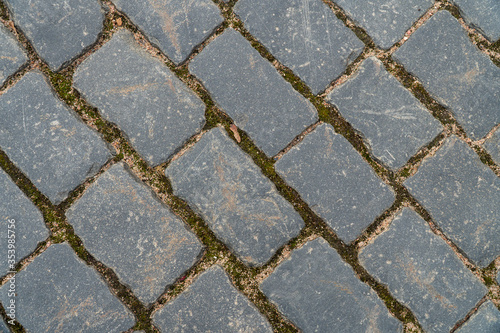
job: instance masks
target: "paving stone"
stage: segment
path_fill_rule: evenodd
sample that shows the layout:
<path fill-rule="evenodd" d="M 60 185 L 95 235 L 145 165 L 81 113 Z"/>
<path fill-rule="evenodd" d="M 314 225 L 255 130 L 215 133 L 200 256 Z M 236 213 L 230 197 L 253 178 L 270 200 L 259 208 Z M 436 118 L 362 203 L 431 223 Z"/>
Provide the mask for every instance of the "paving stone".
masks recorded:
<path fill-rule="evenodd" d="M 493 42 L 500 38 L 500 2 L 497 0 L 453 0 L 458 6 L 468 24 L 479 28 Z"/>
<path fill-rule="evenodd" d="M 178 159 L 173 161 L 166 170 L 166 175 L 170 178 L 175 194 L 186 200 L 197 210 L 217 236 L 232 249 L 242 260 L 251 265 L 261 265 L 268 261 L 278 248 L 299 233 L 304 224 L 299 215 L 286 200 L 281 197 L 274 186 L 262 173 L 249 157 L 242 152 L 232 140 L 228 138 L 221 128 L 215 128 L 205 134 L 197 144 Z"/>
<path fill-rule="evenodd" d="M 145 303 L 153 302 L 164 290 L 167 285 L 173 283 L 180 275 L 194 264 L 202 248 L 197 238 L 185 228 L 182 221 L 157 199 L 149 189 L 130 174 L 122 163 L 118 163 L 101 175 L 95 183 L 90 186 L 84 194 L 67 212 L 68 222 L 73 225 L 77 234 L 82 238 L 84 245 L 96 258 L 115 271 L 121 281 L 129 285 L 136 296 Z"/>
<path fill-rule="evenodd" d="M 382 63 L 374 57 L 370 57 L 362 63 L 356 74 L 349 80 L 331 92 L 328 97 L 330 101 L 337 106 L 344 117 L 364 135 L 375 156 L 392 168 L 396 169 L 404 165 L 412 155 L 416 153 L 420 147 L 432 140 L 442 129 L 440 124 L 411 93 L 404 88 L 393 76 L 386 71 Z"/>
<path fill-rule="evenodd" d="M 346 27 L 335 15 L 331 9 L 320 0 L 301 1 L 297 0 L 244 0 L 237 3 L 234 10 L 236 14 L 240 16 L 246 27 L 278 60 L 291 69 L 311 88 L 312 92 L 316 94 L 325 89 L 328 84 L 344 72 L 349 62 L 354 60 L 363 50 L 364 45 L 351 30 Z"/>
<path fill-rule="evenodd" d="M 306 244 L 303 248 L 293 251 L 292 255 L 284 262 L 261 284 L 261 288 L 271 301 L 277 304 L 280 311 L 304 332 L 402 332 L 402 326 L 400 322 L 390 314 L 382 302 L 371 288 L 359 280 L 350 266 L 343 261 L 334 249 L 329 246 L 323 239 L 318 239 Z"/>
<path fill-rule="evenodd" d="M 492 137 L 491 137 L 485 141 L 484 146 L 484 147 L 488 152 L 496 163 L 500 165 L 500 128 L 493 133 Z"/>
<path fill-rule="evenodd" d="M 481 306 L 478 311 L 459 328 L 456 332 L 459 333 L 493 333 L 500 332 L 500 312 L 491 301 L 488 301 Z"/>
<path fill-rule="evenodd" d="M 292 88 L 279 74 L 271 64 L 261 57 L 245 38 L 233 29 L 228 29 L 211 43 L 189 64 L 191 72 L 199 77 L 214 99 L 234 121 L 237 126 L 246 131 L 261 149 L 269 156 L 275 155 L 299 134 L 318 119 L 317 113 L 313 105 Z"/>
<path fill-rule="evenodd" d="M 64 103 L 59 100 L 49 86 L 43 75 L 38 71 L 33 71 L 25 75 L 16 85 L 5 92 L 0 98 L 0 146 L 14 163 L 26 174 L 38 189 L 50 199 L 53 203 L 57 204 L 64 200 L 68 194 L 88 177 L 93 176 L 99 169 L 111 156 L 110 152 L 98 134 L 82 123 Z"/>
<path fill-rule="evenodd" d="M 23 31 L 38 53 L 48 64 L 52 70 L 57 70 L 65 63 L 77 56 L 86 48 L 95 42 L 103 27 L 104 15 L 98 1 L 94 0 L 58 0 L 54 1 L 34 0 L 6 0 L 7 5 L 13 15 L 13 20 Z"/>
<path fill-rule="evenodd" d="M 404 65 L 407 70 L 419 78 L 427 90 L 441 103 L 449 108 L 472 139 L 480 139 L 490 131 L 493 126 L 500 122 L 500 112 L 498 112 L 498 106 L 500 102 L 500 68 L 494 65 L 488 57 L 477 49 L 470 41 L 466 32 L 448 11 L 439 11 L 414 33 L 402 47 L 395 52 L 393 56 Z"/>
<path fill-rule="evenodd" d="M 247 298 L 236 290 L 221 267 L 216 266 L 209 269 L 202 274 L 181 294 L 171 302 L 154 314 L 153 320 L 163 332 L 272 332 L 271 326 Z"/>
<path fill-rule="evenodd" d="M 115 34 L 111 40 L 79 66 L 74 77 L 74 85 L 82 93 L 86 100 L 98 108 L 105 118 L 116 124 L 127 134 L 132 144 L 143 157 L 153 166 L 163 162 L 185 141 L 203 127 L 205 104 L 159 60 L 151 56 L 136 43 L 132 34 L 126 30 L 121 30 Z"/>
<path fill-rule="evenodd" d="M 0 87 L 6 79 L 17 71 L 21 65 L 25 63 L 28 59 L 26 54 L 17 41 L 12 35 L 4 26 L 0 25 Z"/>
<path fill-rule="evenodd" d="M 136 0 L 113 0 L 119 10 L 123 11 L 138 27 L 144 31 L 151 42 L 155 44 L 174 62 L 178 64 L 184 61 L 196 46 L 200 44 L 223 22 L 223 18 L 220 13 L 216 5 L 211 0 L 150 0 L 146 1 Z"/>
<path fill-rule="evenodd" d="M 377 237 L 374 242 L 362 249 L 359 255 L 360 262 L 372 276 L 387 286 L 392 295 L 411 309 L 424 329 L 429 332 L 449 332 L 456 322 L 464 317 L 487 292 L 487 288 L 466 268 L 443 239 L 433 233 L 427 223 L 418 216 L 415 212 L 405 208 L 401 214 L 396 217 L 387 231 Z"/>
<path fill-rule="evenodd" d="M 135 322 L 133 314 L 116 298 L 112 295 L 106 284 L 102 281 L 96 271 L 81 261 L 67 244 L 56 244 L 51 246 L 22 271 L 15 275 L 16 297 L 9 299 L 8 294 L 9 283 L 5 284 L 0 291 L 0 298 L 4 305 L 10 304 L 10 299 L 14 299 L 16 308 L 16 318 L 28 332 L 121 332 L 130 328 Z"/>
<path fill-rule="evenodd" d="M 479 156 L 463 142 L 454 136 L 446 141 L 433 157 L 424 160 L 417 173 L 404 182 L 410 192 L 430 213 L 434 221 L 467 255 L 472 261 L 481 266 L 486 266 L 500 254 L 500 226 L 497 222 L 500 218 L 500 179 L 485 165 L 481 162 Z"/>
<path fill-rule="evenodd" d="M 395 198 L 393 191 L 378 178 L 375 173 L 345 138 L 335 132 L 329 124 L 321 124 L 300 143 L 285 154 L 275 165 L 276 171 L 283 177 L 286 182 L 296 189 L 311 209 L 327 222 L 344 241 L 349 242 L 353 240 L 386 209 L 391 206 Z"/>
<path fill-rule="evenodd" d="M 10 333 L 10 331 L 7 326 L 7 324 L 5 324 L 1 319 L 0 322 L 0 332 L 5 333 Z"/>

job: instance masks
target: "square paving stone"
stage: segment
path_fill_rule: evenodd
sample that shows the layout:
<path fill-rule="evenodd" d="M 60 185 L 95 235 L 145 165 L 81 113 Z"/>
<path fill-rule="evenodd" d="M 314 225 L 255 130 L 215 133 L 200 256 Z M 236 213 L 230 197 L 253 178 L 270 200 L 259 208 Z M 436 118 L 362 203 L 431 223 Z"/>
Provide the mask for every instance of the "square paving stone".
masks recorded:
<path fill-rule="evenodd" d="M 8 281 L 0 290 L 0 298 L 7 311 L 11 300 L 15 300 L 16 318 L 28 332 L 93 332 L 97 333 L 108 332 L 122 332 L 132 327 L 135 321 L 133 315 L 118 299 L 113 296 L 107 286 L 94 269 L 88 266 L 76 256 L 72 249 L 66 244 L 56 244 L 51 246 L 23 270 L 15 275 L 15 297 L 9 298 L 8 293 L 11 286 Z"/>
<path fill-rule="evenodd" d="M 407 90 L 390 74 L 386 71 L 382 63 L 374 57 L 370 57 L 362 63 L 356 74 L 349 80 L 331 92 L 328 97 L 329 101 L 337 106 L 344 117 L 364 135 L 375 156 L 392 168 L 399 168 L 426 143 L 432 140 L 442 129 L 440 124 L 411 93 Z"/>
<path fill-rule="evenodd" d="M 500 254 L 500 184 L 500 179 L 485 165 L 481 162 L 479 156 L 466 144 L 453 135 L 444 144 L 433 157 L 424 160 L 417 173 L 404 182 L 410 192 L 430 213 L 434 221 L 455 244 L 463 250 L 470 259 L 480 266 L 486 266 Z"/>
<path fill-rule="evenodd" d="M 483 304 L 476 313 L 469 318 L 455 333 L 495 333 L 500 332 L 500 312 L 491 301 L 488 301 Z"/>
<path fill-rule="evenodd" d="M 335 133 L 332 127 L 327 124 L 321 124 L 301 142 L 284 155 L 275 165 L 276 171 L 283 177 L 285 181 L 298 191 L 301 196 L 314 212 L 324 219 L 345 242 L 351 242 L 385 210 L 391 206 L 395 198 L 394 192 L 378 178 L 375 173 L 344 137 Z"/>
<path fill-rule="evenodd" d="M 270 325 L 249 300 L 234 287 L 222 268 L 218 266 L 214 266 L 203 273 L 180 295 L 153 315 L 153 320 L 163 332 L 256 332 L 256 333 L 273 331 Z"/>
<path fill-rule="evenodd" d="M 297 0 L 242 0 L 237 3 L 234 10 L 236 14 L 240 16 L 246 27 L 277 59 L 292 70 L 311 87 L 312 92 L 316 94 L 325 89 L 330 82 L 342 74 L 349 62 L 354 60 L 363 50 L 364 45 L 349 28 L 344 25 L 342 21 L 337 18 L 330 8 L 320 0 L 301 1 Z"/>
<path fill-rule="evenodd" d="M 286 200 L 280 196 L 275 187 L 262 173 L 249 157 L 219 128 L 215 128 L 205 134 L 197 144 L 178 159 L 173 161 L 166 170 L 166 174 L 171 180 L 174 193 L 184 199 L 197 210 L 217 236 L 233 250 L 242 260 L 251 265 L 261 265 L 268 261 L 277 249 L 299 233 L 304 224 L 300 216 Z"/>
<path fill-rule="evenodd" d="M 17 71 L 21 65 L 25 63 L 28 59 L 26 54 L 12 34 L 2 25 L 0 25 L 0 87 L 6 79 Z"/>
<path fill-rule="evenodd" d="M 500 102 L 500 69 L 492 63 L 488 56 L 479 51 L 470 41 L 466 32 L 455 18 L 447 11 L 443 10 L 438 12 L 413 34 L 405 44 L 392 55 L 404 65 L 406 69 L 417 77 L 422 82 L 424 86 L 439 102 L 448 107 L 472 139 L 480 139 L 490 131 L 494 125 L 500 122 L 500 114 L 498 106 Z"/>
<path fill-rule="evenodd" d="M 267 156 L 274 156 L 299 134 L 318 119 L 317 113 L 313 105 L 292 88 L 290 84 L 285 81 L 268 61 L 262 58 L 246 39 L 233 29 L 227 29 L 223 34 L 219 36 L 204 49 L 189 65 L 192 73 L 199 77 L 214 99 L 234 121 L 237 126 L 246 131 Z"/>
<path fill-rule="evenodd" d="M 26 174 L 38 189 L 50 199 L 53 203 L 58 204 L 66 198 L 69 192 L 73 190 L 87 178 L 94 175 L 111 156 L 110 152 L 98 134 L 83 123 L 77 117 L 62 101 L 57 98 L 43 75 L 38 71 L 33 71 L 25 75 L 16 85 L 5 92 L 0 98 L 0 146 L 14 163 Z"/>
<path fill-rule="evenodd" d="M 402 324 L 390 314 L 384 304 L 370 287 L 359 280 L 350 266 L 344 262 L 334 249 L 329 246 L 323 239 L 318 239 L 308 243 L 300 249 L 293 251 L 292 256 L 284 262 L 261 284 L 261 288 L 271 301 L 277 304 L 280 311 L 300 328 L 304 332 L 402 332 Z"/>
<path fill-rule="evenodd" d="M 432 232 L 428 224 L 413 211 L 405 208 L 401 214 L 396 217 L 387 231 L 377 237 L 374 242 L 362 249 L 359 255 L 360 262 L 372 276 L 387 286 L 392 295 L 409 308 L 413 312 L 424 329 L 429 332 L 449 332 L 456 322 L 463 318 L 488 291 L 486 287 L 466 268 L 443 239 Z"/>
<path fill-rule="evenodd" d="M 150 55 L 136 43 L 132 34 L 126 30 L 119 30 L 111 40 L 79 66 L 74 76 L 74 85 L 90 103 L 97 107 L 106 119 L 116 124 L 126 133 L 134 147 L 151 165 L 156 165 L 165 161 L 185 141 L 203 127 L 205 104 L 159 60 Z"/>
<path fill-rule="evenodd" d="M 500 128 L 498 128 L 489 139 L 485 140 L 484 147 L 488 152 L 491 156 L 494 161 L 499 165 L 500 165 Z"/>
<path fill-rule="evenodd" d="M 26 35 L 38 53 L 48 64 L 52 70 L 57 70 L 65 63 L 79 55 L 86 48 L 95 42 L 103 27 L 104 16 L 98 0 L 57 0 L 53 1 L 35 0 L 6 0 L 7 5 L 13 15 L 13 20 Z"/>
<path fill-rule="evenodd" d="M 217 6 L 211 0 L 149 0 L 145 1 L 139 0 L 113 0 L 119 10 L 123 11 L 139 28 L 143 30 L 152 43 L 156 44 L 171 60 L 177 64 L 181 63 L 189 56 L 193 49 L 204 41 L 223 21 Z"/>
<path fill-rule="evenodd" d="M 92 255 L 116 272 L 121 281 L 129 285 L 136 296 L 145 303 L 151 303 L 162 293 L 167 285 L 173 283 L 180 275 L 194 264 L 200 254 L 202 247 L 196 236 L 187 230 L 182 221 L 154 196 L 153 192 L 129 173 L 122 163 L 118 163 L 101 175 L 95 183 L 90 186 L 84 194 L 67 212 L 68 222 L 73 225 L 77 234 L 82 238 L 84 245 Z"/>
<path fill-rule="evenodd" d="M 497 0 L 453 0 L 458 6 L 468 24 L 478 28 L 494 43 L 500 36 L 500 2 Z"/>

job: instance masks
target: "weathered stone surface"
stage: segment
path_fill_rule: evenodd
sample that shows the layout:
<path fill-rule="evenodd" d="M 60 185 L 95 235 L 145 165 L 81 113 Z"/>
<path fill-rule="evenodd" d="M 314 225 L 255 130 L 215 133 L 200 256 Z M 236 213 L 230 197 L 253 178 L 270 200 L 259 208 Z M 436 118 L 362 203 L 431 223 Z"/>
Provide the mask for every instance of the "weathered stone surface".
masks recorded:
<path fill-rule="evenodd" d="M 197 238 L 185 229 L 183 222 L 158 200 L 148 188 L 133 177 L 125 168 L 124 164 L 118 163 L 105 172 L 67 212 L 68 221 L 74 226 L 76 232 L 82 239 L 86 248 L 99 260 L 113 269 L 121 280 L 130 286 L 135 295 L 145 303 L 153 302 L 163 291 L 166 285 L 173 283 L 182 273 L 194 264 L 201 251 L 201 245 Z"/>
<path fill-rule="evenodd" d="M 469 147 L 456 137 L 452 135 L 437 152 L 435 156 L 431 157 L 424 161 L 415 175 L 407 180 L 405 184 L 414 196 L 430 213 L 433 219 L 448 236 L 466 253 L 468 257 L 480 266 L 486 266 L 500 254 L 500 204 L 500 179 L 485 165 L 481 162 L 479 156 Z"/>
<path fill-rule="evenodd" d="M 485 141 L 484 146 L 484 147 L 488 152 L 496 163 L 500 165 L 500 128 L 493 133 L 492 137 L 491 137 Z"/>
<path fill-rule="evenodd" d="M 111 40 L 79 66 L 74 77 L 74 85 L 82 93 L 86 100 L 98 108 L 105 118 L 116 124 L 127 134 L 132 144 L 143 157 L 153 166 L 163 162 L 185 141 L 203 127 L 205 104 L 190 90 L 159 60 L 151 56 L 136 43 L 131 33 L 126 30 L 121 30 L 115 34 Z"/>
<path fill-rule="evenodd" d="M 15 298 L 16 310 L 16 318 L 28 332 L 93 332 L 97 333 L 106 332 L 121 332 L 130 328 L 134 323 L 134 317 L 122 303 L 110 293 L 108 287 L 94 270 L 79 259 L 67 244 L 56 244 L 51 246 L 22 271 L 15 275 L 15 288 L 17 294 Z M 9 304 L 8 289 L 10 284 L 5 284 L 0 290 L 0 299 L 4 305 Z"/>
<path fill-rule="evenodd" d="M 77 56 L 87 47 L 94 43 L 102 29 L 104 17 L 101 6 L 97 0 L 58 0 L 54 1 L 34 0 L 6 0 L 7 5 L 11 10 L 14 22 L 20 27 L 39 54 L 53 70 L 57 70 L 66 62 Z"/>
<path fill-rule="evenodd" d="M 497 40 L 500 36 L 500 2 L 497 0 L 453 0 L 458 6 L 468 24 L 477 27 L 484 32 L 485 35 L 493 42 Z"/>
<path fill-rule="evenodd" d="M 30 179 L 38 189 L 50 199 L 53 203 L 57 204 L 64 200 L 70 191 L 83 182 L 86 178 L 95 174 L 98 170 L 111 156 L 110 152 L 98 134 L 83 124 L 69 108 L 55 96 L 42 74 L 38 70 L 27 74 L 13 87 L 6 91 L 0 98 L 0 146 L 10 158 Z"/>
<path fill-rule="evenodd" d="M 481 306 L 478 311 L 467 320 L 456 332 L 459 333 L 491 333 L 500 332 L 500 312 L 491 301 L 488 301 Z"/>
<path fill-rule="evenodd" d="M 439 11 L 414 33 L 402 47 L 395 52 L 393 56 L 404 65 L 407 70 L 419 78 L 427 90 L 441 103 L 450 108 L 458 121 L 473 139 L 480 139 L 490 131 L 493 126 L 500 122 L 500 113 L 497 108 L 500 103 L 500 68 L 494 65 L 487 56 L 479 51 L 470 41 L 465 30 L 461 27 L 457 20 L 447 11 Z"/>
<path fill-rule="evenodd" d="M 248 30 L 265 45 L 276 58 L 295 72 L 311 89 L 314 95 L 325 89 L 331 81 L 342 74 L 349 62 L 354 60 L 363 50 L 364 45 L 351 30 L 346 27 L 335 15 L 331 9 L 320 0 L 301 1 L 297 0 L 244 0 L 238 2 L 235 7 L 235 13 L 240 16 Z"/>
<path fill-rule="evenodd" d="M 0 25 L 0 87 L 6 78 L 16 72 L 22 64 L 26 62 L 28 59 L 24 51 L 16 40 L 8 30 L 2 25 Z"/>
<path fill-rule="evenodd" d="M 0 320 L 0 332 L 5 333 L 10 333 L 10 331 L 7 326 L 7 325 L 4 321 Z"/>
<path fill-rule="evenodd" d="M 153 320 L 163 332 L 263 332 L 272 332 L 270 325 L 246 297 L 236 290 L 221 267 L 216 266 L 209 269 L 202 274 L 178 297 L 154 314 Z"/>
<path fill-rule="evenodd" d="M 289 184 L 297 190 L 301 196 L 316 213 L 325 220 L 344 241 L 349 242 L 353 240 L 386 209 L 390 207 L 395 198 L 393 191 L 380 180 L 369 166 L 344 137 L 335 133 L 332 127 L 327 124 L 321 124 L 300 143 L 284 155 L 275 165 L 276 170 L 285 180 Z"/>
<path fill-rule="evenodd" d="M 362 63 L 355 76 L 331 92 L 328 97 L 330 101 L 337 106 L 344 117 L 356 128 L 361 131 L 376 157 L 392 168 L 399 168 L 426 143 L 432 140 L 442 129 L 440 124 L 411 93 L 407 90 L 390 74 L 386 71 L 382 63 L 374 57 L 370 57 Z"/>
<path fill-rule="evenodd" d="M 304 224 L 299 215 L 286 200 L 281 197 L 272 183 L 263 176 L 259 168 L 226 135 L 221 128 L 215 128 L 205 134 L 197 144 L 178 159 L 173 161 L 166 170 L 166 174 L 171 180 L 175 194 L 185 199 L 202 215 L 209 226 L 221 240 L 227 244 L 245 262 L 252 265 L 261 265 L 268 261 L 279 247 L 298 234 Z"/>
<path fill-rule="evenodd" d="M 223 19 L 216 5 L 211 0 L 150 0 L 146 1 L 138 0 L 114 0 L 115 5 L 131 18 L 146 34 L 152 43 L 156 44 L 172 61 L 178 64 L 184 61 L 189 55 L 195 47 L 201 43 L 222 23 Z"/>
<path fill-rule="evenodd" d="M 192 73 L 199 77 L 214 99 L 234 121 L 237 126 L 246 131 L 261 149 L 269 156 L 275 155 L 287 145 L 290 141 L 318 119 L 317 113 L 313 105 L 292 88 L 279 74 L 272 65 L 265 60 L 260 55 L 239 33 L 232 29 L 228 29 L 207 46 L 189 65 Z"/>
<path fill-rule="evenodd" d="M 402 213 L 395 218 L 389 229 L 376 238 L 374 242 L 368 245 L 361 251 L 359 256 L 360 262 L 376 279 L 387 286 L 394 297 L 410 308 L 417 318 L 424 329 L 429 332 L 449 332 L 456 322 L 464 317 L 487 292 L 487 288 L 466 268 L 443 239 L 433 233 L 427 223 L 418 216 L 415 212 L 405 208 Z"/>

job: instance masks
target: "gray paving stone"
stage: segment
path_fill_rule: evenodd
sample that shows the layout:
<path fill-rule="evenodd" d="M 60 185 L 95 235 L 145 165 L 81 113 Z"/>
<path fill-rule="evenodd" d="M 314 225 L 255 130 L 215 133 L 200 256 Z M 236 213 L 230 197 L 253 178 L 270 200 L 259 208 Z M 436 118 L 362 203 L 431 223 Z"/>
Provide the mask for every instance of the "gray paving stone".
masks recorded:
<path fill-rule="evenodd" d="M 183 222 L 158 200 L 146 186 L 134 178 L 120 162 L 107 170 L 84 194 L 67 212 L 68 222 L 74 226 L 76 232 L 82 239 L 86 248 L 99 260 L 116 272 L 121 281 L 129 285 L 136 296 L 145 303 L 153 302 L 164 290 L 167 285 L 173 283 L 180 275 L 194 264 L 202 248 L 197 238 L 184 227 Z"/>
<path fill-rule="evenodd" d="M 459 333 L 495 333 L 500 332 L 500 312 L 491 301 L 488 301 L 481 306 L 478 311 L 461 326 L 456 332 Z"/>
<path fill-rule="evenodd" d="M 3 333 L 10 333 L 10 331 L 7 326 L 7 324 L 5 324 L 1 319 L 0 322 L 0 332 Z"/>
<path fill-rule="evenodd" d="M 453 0 L 459 7 L 467 23 L 479 28 L 493 42 L 497 40 L 500 36 L 500 2 L 497 0 Z"/>
<path fill-rule="evenodd" d="M 195 47 L 201 43 L 222 23 L 223 19 L 216 5 L 211 0 L 150 0 L 146 1 L 136 0 L 114 0 L 116 7 L 130 17 L 135 24 L 146 33 L 151 42 L 155 44 L 174 62 L 178 64 L 184 61 L 189 55 Z"/>
<path fill-rule="evenodd" d="M 350 266 L 343 261 L 334 249 L 329 246 L 323 239 L 318 239 L 306 244 L 303 248 L 293 251 L 292 256 L 283 263 L 261 284 L 261 288 L 271 301 L 277 304 L 280 311 L 304 332 L 402 332 L 402 326 L 400 322 L 390 314 L 382 302 L 371 288 L 359 280 Z"/>
<path fill-rule="evenodd" d="M 415 212 L 405 208 L 402 213 L 395 218 L 388 230 L 379 236 L 362 250 L 359 255 L 360 262 L 372 276 L 387 286 L 394 297 L 407 306 L 416 316 L 423 328 L 429 332 L 449 332 L 456 322 L 464 317 L 487 292 L 487 288 L 466 268 L 443 239 L 433 233 L 427 223 L 418 216 Z"/>
<path fill-rule="evenodd" d="M 59 69 L 63 64 L 77 56 L 87 47 L 95 42 L 103 27 L 104 15 L 98 1 L 94 0 L 60 0 L 54 1 L 32 0 L 6 0 L 7 5 L 11 11 L 14 21 L 26 35 L 38 53 L 48 64 L 54 70 Z"/>
<path fill-rule="evenodd" d="M 53 203 L 57 204 L 64 200 L 68 194 L 88 177 L 94 175 L 99 169 L 111 156 L 110 152 L 98 134 L 82 123 L 65 104 L 58 99 L 52 91 L 43 75 L 38 71 L 33 71 L 25 75 L 16 85 L 5 92 L 0 98 L 0 146 L 14 163 L 26 174 L 38 189 L 50 199 Z"/>
<path fill-rule="evenodd" d="M 166 175 L 170 178 L 175 194 L 187 200 L 203 217 L 209 226 L 221 240 L 229 246 L 242 260 L 251 265 L 261 265 L 268 261 L 279 247 L 298 234 L 304 224 L 300 216 L 285 199 L 280 196 L 272 183 L 265 177 L 249 157 L 242 152 L 232 140 L 228 138 L 221 128 L 215 128 L 205 134 L 197 144 L 178 159 L 173 161 L 166 170 Z"/>
<path fill-rule="evenodd" d="M 136 43 L 132 34 L 126 30 L 121 30 L 115 34 L 111 40 L 79 66 L 74 76 L 74 86 L 82 93 L 86 100 L 98 108 L 105 118 L 116 124 L 127 134 L 132 144 L 143 157 L 153 166 L 163 162 L 186 140 L 202 128 L 204 121 L 205 104 L 190 90 L 159 60 L 151 56 Z"/>
<path fill-rule="evenodd" d="M 50 247 L 22 271 L 15 275 L 16 297 L 10 299 L 15 299 L 16 313 L 16 318 L 28 332 L 93 332 L 97 333 L 106 332 L 121 332 L 130 328 L 135 322 L 133 314 L 116 298 L 112 295 L 106 284 L 102 281 L 96 271 L 81 261 L 67 244 L 55 244 Z M 5 306 L 9 304 L 8 289 L 11 284 L 7 283 L 0 289 L 0 298 Z"/>
<path fill-rule="evenodd" d="M 449 108 L 472 139 L 480 139 L 490 131 L 493 126 L 500 122 L 500 112 L 498 112 L 498 106 L 500 102 L 500 68 L 494 65 L 487 56 L 479 51 L 470 41 L 466 32 L 448 11 L 439 11 L 414 33 L 402 47 L 395 52 L 393 56 L 404 65 L 407 70 L 419 78 L 427 90 L 441 103 Z"/>
<path fill-rule="evenodd" d="M 484 146 L 484 147 L 488 152 L 496 163 L 500 165 L 500 128 L 493 133 L 492 137 L 491 137 L 485 141 Z"/>
<path fill-rule="evenodd" d="M 386 209 L 391 206 L 395 198 L 393 191 L 378 178 L 374 172 L 347 140 L 335 132 L 329 124 L 321 124 L 300 143 L 284 155 L 275 165 L 276 171 L 283 177 L 285 181 L 298 191 L 301 196 L 316 213 L 325 220 L 344 241 L 349 242 L 353 240 Z"/>
<path fill-rule="evenodd" d="M 214 99 L 234 121 L 237 126 L 246 131 L 261 149 L 269 156 L 275 155 L 307 127 L 319 119 L 313 105 L 292 88 L 279 74 L 271 64 L 264 59 L 260 55 L 243 36 L 234 30 L 228 29 L 207 46 L 189 65 L 191 72 L 199 77 Z"/>
<path fill-rule="evenodd" d="M 276 58 L 295 72 L 311 89 L 314 94 L 324 90 L 329 83 L 344 72 L 349 62 L 354 60 L 363 50 L 364 45 L 351 30 L 346 27 L 335 15 L 331 9 L 320 0 L 301 1 L 297 0 L 244 0 L 238 2 L 235 7 L 235 13 L 240 16 L 248 30 L 265 45 Z"/>
<path fill-rule="evenodd" d="M 21 65 L 25 63 L 28 59 L 26 54 L 12 34 L 2 25 L 0 25 L 0 87 L 6 79 L 17 71 Z"/>
<path fill-rule="evenodd" d="M 467 255 L 472 261 L 481 266 L 486 266 L 500 254 L 500 226 L 497 222 L 500 218 L 500 179 L 486 166 L 481 162 L 478 155 L 462 141 L 454 136 L 446 141 L 433 157 L 424 160 L 417 173 L 405 182 L 410 192 L 430 213 L 434 221 Z"/>
<path fill-rule="evenodd" d="M 382 63 L 374 57 L 370 57 L 362 63 L 355 76 L 331 92 L 328 97 L 331 103 L 335 104 L 346 119 L 363 134 L 374 154 L 378 158 L 390 167 L 396 169 L 404 165 L 412 155 L 416 153 L 420 147 L 432 140 L 442 129 L 440 124 L 411 93 L 404 88 L 393 76 L 386 71 Z"/>
<path fill-rule="evenodd" d="M 209 269 L 199 276 L 184 292 L 153 315 L 153 320 L 163 332 L 272 332 L 270 325 L 266 320 L 246 297 L 236 290 L 221 267 L 216 266 Z"/>

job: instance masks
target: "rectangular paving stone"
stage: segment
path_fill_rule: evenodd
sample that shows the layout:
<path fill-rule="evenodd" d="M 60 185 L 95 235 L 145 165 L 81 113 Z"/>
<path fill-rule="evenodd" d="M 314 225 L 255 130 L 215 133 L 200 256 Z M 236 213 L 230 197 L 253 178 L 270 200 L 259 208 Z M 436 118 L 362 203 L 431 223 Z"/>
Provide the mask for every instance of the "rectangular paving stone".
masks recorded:
<path fill-rule="evenodd" d="M 392 295 L 411 310 L 415 315 L 426 332 L 449 332 L 456 322 L 463 318 L 488 291 L 488 290 L 462 263 L 443 239 L 432 232 L 428 224 L 418 216 L 415 212 L 405 208 L 393 221 L 389 229 L 380 235 L 371 243 L 361 250 L 359 257 L 360 262 L 372 276 L 387 286 Z"/>
<path fill-rule="evenodd" d="M 166 174 L 171 180 L 174 193 L 187 201 L 204 219 L 217 236 L 233 250 L 242 260 L 251 265 L 261 265 L 268 261 L 277 249 L 299 233 L 304 224 L 300 216 L 286 200 L 280 196 L 274 186 L 246 154 L 219 128 L 215 128 L 205 134 L 196 145 L 170 164 L 166 170 Z"/>
<path fill-rule="evenodd" d="M 467 23 L 477 28 L 481 31 L 493 42 L 499 39 L 500 35 L 500 2 L 497 0 L 453 0 L 453 2 L 459 6 L 459 8 Z"/>
<path fill-rule="evenodd" d="M 482 304 L 478 311 L 469 318 L 456 332 L 459 333 L 491 333 L 500 332 L 500 312 L 491 301 L 487 300 L 484 304 Z"/>
<path fill-rule="evenodd" d="M 313 105 L 292 88 L 279 74 L 271 64 L 261 57 L 245 38 L 233 29 L 227 29 L 224 33 L 211 42 L 189 65 L 191 72 L 199 78 L 211 94 L 213 98 L 220 106 L 233 120 L 238 127 L 245 131 L 268 156 L 274 156 L 299 134 L 318 119 L 317 113 Z"/>
<path fill-rule="evenodd" d="M 11 75 L 15 73 L 20 67 L 23 64 L 28 60 L 27 56 L 24 50 L 20 47 L 19 43 L 10 32 L 9 30 L 2 25 L 0 25 L 0 87 L 6 79 Z"/>
<path fill-rule="evenodd" d="M 498 128 L 489 139 L 486 140 L 483 146 L 491 156 L 494 161 L 499 165 L 500 165 L 500 128 Z"/>

